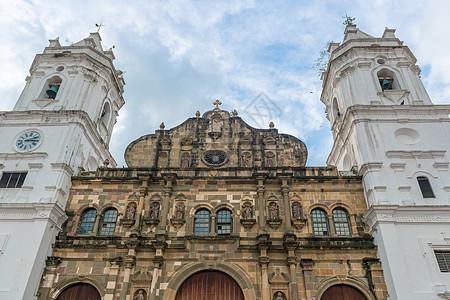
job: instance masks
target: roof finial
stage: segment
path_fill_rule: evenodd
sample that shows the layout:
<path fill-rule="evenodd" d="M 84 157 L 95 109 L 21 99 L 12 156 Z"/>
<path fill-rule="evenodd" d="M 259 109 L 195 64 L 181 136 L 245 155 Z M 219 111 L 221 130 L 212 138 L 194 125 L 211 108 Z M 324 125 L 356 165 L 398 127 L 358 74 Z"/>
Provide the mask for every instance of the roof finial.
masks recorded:
<path fill-rule="evenodd" d="M 353 21 L 356 19 L 349 16 L 346 13 L 345 17 L 341 17 L 345 19 L 345 22 L 344 20 L 343 25 L 353 25 Z"/>
<path fill-rule="evenodd" d="M 97 29 L 97 33 L 100 31 L 101 27 L 105 26 L 107 25 L 103 25 L 103 19 L 98 25 L 96 22 L 95 26 L 99 29 Z"/>
<path fill-rule="evenodd" d="M 216 109 L 219 109 L 219 105 L 220 105 L 223 103 L 221 102 L 217 99 L 214 103 L 213 101 L 213 104 L 216 105 Z"/>

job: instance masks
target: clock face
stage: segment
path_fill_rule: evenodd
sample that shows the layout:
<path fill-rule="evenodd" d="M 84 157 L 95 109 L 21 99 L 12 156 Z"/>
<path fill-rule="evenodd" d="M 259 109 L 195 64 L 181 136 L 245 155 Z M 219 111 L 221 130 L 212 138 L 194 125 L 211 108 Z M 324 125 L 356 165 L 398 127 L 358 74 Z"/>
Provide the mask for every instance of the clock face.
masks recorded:
<path fill-rule="evenodd" d="M 16 143 L 16 147 L 20 150 L 25 151 L 29 151 L 35 148 L 40 144 L 41 140 L 41 136 L 38 132 L 34 131 L 27 131 L 19 136 L 17 139 Z"/>

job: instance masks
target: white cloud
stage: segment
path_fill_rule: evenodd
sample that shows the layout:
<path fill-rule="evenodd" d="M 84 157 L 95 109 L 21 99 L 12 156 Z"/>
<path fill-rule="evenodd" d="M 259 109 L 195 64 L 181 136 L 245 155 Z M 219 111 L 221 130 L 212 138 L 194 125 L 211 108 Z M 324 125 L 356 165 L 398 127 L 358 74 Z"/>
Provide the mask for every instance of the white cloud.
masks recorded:
<path fill-rule="evenodd" d="M 100 30 L 105 48 L 115 45 L 116 67 L 125 71 L 125 105 L 120 114 L 110 148 L 119 165 L 123 165 L 123 152 L 130 142 L 142 135 L 154 132 L 163 120 L 168 128 L 179 124 L 199 110 L 203 113 L 213 107 L 212 103 L 217 97 L 222 100 L 224 109 L 237 109 L 245 120 L 254 125 L 242 111 L 262 90 L 284 111 L 273 120 L 278 130 L 303 138 L 309 149 L 309 164 L 324 165 L 331 139 L 323 105 L 320 101 L 321 82 L 310 68 L 328 40 L 342 41 L 344 28 L 342 17 L 346 14 L 356 17 L 356 22 L 363 31 L 380 37 L 385 27 L 397 28 L 397 36 L 410 46 L 424 72 L 423 79 L 433 100 L 439 103 L 448 103 L 447 93 L 450 89 L 450 59 L 446 52 L 450 43 L 446 29 L 450 27 L 450 20 L 446 15 L 450 7 L 445 1 L 373 1 L 369 2 L 339 1 L 288 1 L 284 2 L 262 1 L 111 1 L 59 1 L 56 10 L 53 1 L 3 1 L 0 5 L 0 39 L 0 63 L 4 71 L 0 75 L 1 109 L 7 110 L 12 108 L 19 95 L 33 57 L 47 45 L 47 39 L 59 36 L 62 43 L 78 41 L 96 29 L 95 24 L 103 20 L 104 27 Z"/>

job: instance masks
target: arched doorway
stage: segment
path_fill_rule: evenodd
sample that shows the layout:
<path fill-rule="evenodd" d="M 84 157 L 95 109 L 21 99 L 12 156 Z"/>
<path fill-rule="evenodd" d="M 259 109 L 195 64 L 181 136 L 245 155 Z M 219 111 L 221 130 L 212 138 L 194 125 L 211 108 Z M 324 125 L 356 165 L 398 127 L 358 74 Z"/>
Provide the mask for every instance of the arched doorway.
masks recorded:
<path fill-rule="evenodd" d="M 101 300 L 101 297 L 99 293 L 95 287 L 89 284 L 85 283 L 80 283 L 78 284 L 72 285 L 67 288 L 58 296 L 57 300 Z"/>
<path fill-rule="evenodd" d="M 219 300 L 244 300 L 244 296 L 242 291 L 237 282 L 233 278 L 226 274 L 218 271 L 203 271 L 195 274 L 188 278 L 180 287 L 177 292 L 175 300 L 212 300 L 210 299 Z"/>
<path fill-rule="evenodd" d="M 347 285 L 336 285 L 327 289 L 324 293 L 320 299 L 321 300 L 367 300 L 363 293 L 358 290 L 357 289 Z"/>

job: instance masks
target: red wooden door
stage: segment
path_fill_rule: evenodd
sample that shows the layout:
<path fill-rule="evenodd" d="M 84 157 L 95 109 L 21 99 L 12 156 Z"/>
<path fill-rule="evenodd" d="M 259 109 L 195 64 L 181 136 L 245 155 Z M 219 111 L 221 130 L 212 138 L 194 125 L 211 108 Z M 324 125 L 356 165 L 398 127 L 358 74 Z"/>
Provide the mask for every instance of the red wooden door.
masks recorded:
<path fill-rule="evenodd" d="M 224 273 L 216 271 L 205 271 L 194 274 L 190 277 L 182 284 L 177 293 L 176 300 L 244 300 L 244 295 L 237 282 L 230 276 Z"/>
<path fill-rule="evenodd" d="M 325 292 L 320 299 L 321 300 L 367 300 L 367 298 L 358 290 L 350 286 L 344 285 L 337 285 L 331 287 L 325 291 Z"/>
<path fill-rule="evenodd" d="M 76 284 L 71 286 L 67 288 L 58 296 L 57 300 L 101 300 L 101 297 L 96 288 L 89 284 L 81 283 L 80 284 Z"/>

